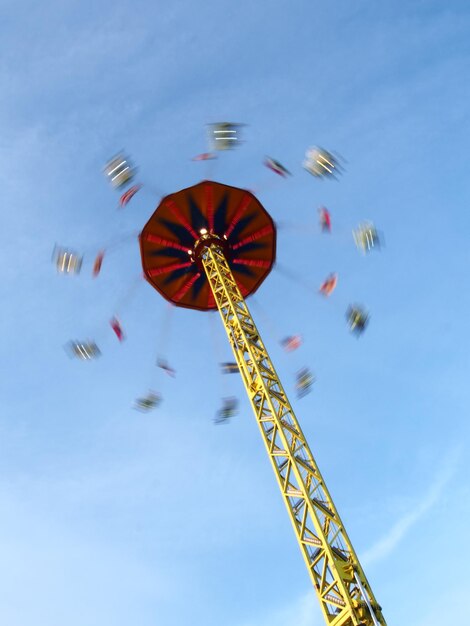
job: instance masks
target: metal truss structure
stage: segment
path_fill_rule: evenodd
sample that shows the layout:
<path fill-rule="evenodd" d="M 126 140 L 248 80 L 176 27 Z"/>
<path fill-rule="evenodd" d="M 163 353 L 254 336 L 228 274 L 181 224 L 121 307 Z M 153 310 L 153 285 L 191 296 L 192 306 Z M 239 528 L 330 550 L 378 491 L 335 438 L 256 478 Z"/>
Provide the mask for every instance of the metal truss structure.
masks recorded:
<path fill-rule="evenodd" d="M 198 260 L 206 274 L 239 368 L 250 401 L 254 412 L 302 553 L 326 621 L 329 626 L 386 626 L 382 611 L 375 598 L 291 406 L 274 368 L 224 254 L 224 242 L 212 234 L 201 237 L 196 245 Z"/>

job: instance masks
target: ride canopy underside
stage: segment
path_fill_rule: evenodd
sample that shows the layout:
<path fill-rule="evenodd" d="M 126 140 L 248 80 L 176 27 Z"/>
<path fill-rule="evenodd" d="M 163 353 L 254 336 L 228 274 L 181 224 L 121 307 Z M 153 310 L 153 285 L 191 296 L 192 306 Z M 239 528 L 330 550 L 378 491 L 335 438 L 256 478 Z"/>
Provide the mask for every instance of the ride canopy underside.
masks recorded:
<path fill-rule="evenodd" d="M 241 293 L 245 297 L 255 292 L 274 266 L 276 247 L 276 230 L 275 223 L 256 197 L 251 192 L 212 181 L 205 181 L 164 197 L 142 231 L 140 238 L 140 245 L 144 274 L 149 283 L 174 305 L 200 310 L 212 310 L 218 308 L 198 256 L 197 248 L 199 240 L 213 237 L 219 241 Z"/>

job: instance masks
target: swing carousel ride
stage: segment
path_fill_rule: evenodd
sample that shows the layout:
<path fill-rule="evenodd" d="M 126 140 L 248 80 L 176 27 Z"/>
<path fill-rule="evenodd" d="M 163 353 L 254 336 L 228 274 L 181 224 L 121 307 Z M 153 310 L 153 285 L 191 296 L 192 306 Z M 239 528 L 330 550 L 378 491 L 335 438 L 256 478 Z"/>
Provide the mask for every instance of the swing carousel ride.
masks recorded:
<path fill-rule="evenodd" d="M 140 233 L 139 240 L 144 277 L 171 305 L 202 311 L 218 310 L 235 360 L 221 364 L 223 373 L 239 373 L 252 407 L 302 554 L 327 624 L 334 626 L 386 626 L 384 618 L 307 442 L 246 303 L 246 299 L 255 292 L 273 269 L 276 253 L 276 224 L 253 192 L 208 180 L 163 197 Z M 222 123 L 209 126 L 210 152 L 199 154 L 194 160 L 209 160 L 217 158 L 216 151 L 233 149 L 239 142 L 239 124 Z M 303 167 L 317 178 L 336 177 L 341 170 L 339 159 L 322 148 L 309 148 Z M 113 187 L 119 189 L 133 182 L 135 170 L 125 156 L 117 155 L 106 165 L 105 172 Z M 361 224 L 353 234 L 357 246 L 364 253 L 380 248 L 380 236 L 371 222 Z M 83 257 L 68 249 L 55 248 L 54 261 L 60 273 L 79 273 Z M 349 305 L 346 316 L 351 332 L 359 336 L 366 328 L 369 318 L 367 311 L 359 305 Z M 98 357 L 101 351 L 93 340 L 70 342 L 69 349 L 73 356 L 86 360 Z M 297 373 L 296 387 L 299 398 L 309 392 L 315 379 L 308 366 Z M 237 412 L 237 398 L 225 398 L 214 423 L 224 423 Z M 147 395 L 136 400 L 135 407 L 143 411 L 154 409 L 162 401 L 159 393 L 150 390 Z M 338 277 L 331 273 L 319 288 L 320 296 L 329 297 L 335 289 Z M 276 160 L 267 156 L 264 165 L 283 178 L 291 173 Z M 296 350 L 302 342 L 300 334 L 283 338 L 282 345 L 287 352 Z M 326 208 L 320 207 L 320 227 L 323 232 L 331 232 L 331 216 Z M 141 187 L 135 184 L 121 195 L 120 205 L 124 207 Z M 118 318 L 112 317 L 110 326 L 120 341 L 124 334 Z M 156 364 L 171 376 L 175 372 L 163 357 Z M 99 274 L 104 252 L 100 251 L 95 259 L 93 275 Z"/>

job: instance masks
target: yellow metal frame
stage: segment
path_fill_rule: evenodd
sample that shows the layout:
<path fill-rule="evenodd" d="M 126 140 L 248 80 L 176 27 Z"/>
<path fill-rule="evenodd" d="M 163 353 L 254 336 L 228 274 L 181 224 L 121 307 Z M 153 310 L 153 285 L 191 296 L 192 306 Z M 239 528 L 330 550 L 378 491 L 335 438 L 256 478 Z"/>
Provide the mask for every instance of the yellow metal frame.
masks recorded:
<path fill-rule="evenodd" d="M 204 245 L 204 235 L 198 242 L 200 259 L 205 271 L 236 359 L 302 553 L 326 621 L 329 626 L 386 626 L 381 609 L 374 596 L 322 477 L 245 302 L 235 281 L 223 252 L 223 247 L 212 238 Z"/>

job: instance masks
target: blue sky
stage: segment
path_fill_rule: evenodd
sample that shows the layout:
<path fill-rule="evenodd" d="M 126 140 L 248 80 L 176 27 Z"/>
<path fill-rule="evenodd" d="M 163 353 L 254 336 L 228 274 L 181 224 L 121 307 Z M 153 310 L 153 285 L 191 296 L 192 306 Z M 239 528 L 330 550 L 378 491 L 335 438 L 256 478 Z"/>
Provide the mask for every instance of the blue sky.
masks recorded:
<path fill-rule="evenodd" d="M 429 626 L 460 622 L 469 585 L 467 532 L 469 511 L 468 468 L 468 253 L 470 11 L 466 2 L 271 2 L 127 2 L 4 3 L 0 32 L 0 154 L 2 177 L 2 353 L 0 445 L 0 622 L 13 626 L 177 625 L 316 626 L 323 622 L 240 380 L 218 375 L 217 361 L 231 358 L 218 317 L 176 309 L 167 330 L 164 301 L 144 281 L 127 297 L 140 272 L 138 245 L 133 239 L 106 257 L 100 278 L 91 279 L 92 259 L 100 244 L 140 230 L 154 209 L 161 193 L 178 190 L 206 177 L 206 165 L 189 159 L 205 149 L 204 124 L 225 119 L 247 123 L 241 149 L 221 156 L 213 171 L 214 180 L 259 190 L 259 198 L 275 220 L 293 225 L 279 232 L 278 262 L 317 286 L 331 270 L 339 273 L 338 288 L 328 302 L 274 270 L 249 304 L 389 624 Z M 118 197 L 101 174 L 105 161 L 122 147 L 135 159 L 144 187 L 123 212 L 116 211 Z M 316 181 L 300 168 L 306 147 L 317 144 L 339 151 L 347 161 L 341 181 Z M 381 254 L 362 257 L 354 247 L 350 231 L 363 219 L 373 219 L 387 242 Z M 49 260 L 55 242 L 85 251 L 85 265 L 79 278 L 58 276 Z M 62 348 L 69 338 L 95 336 L 104 356 L 91 364 L 68 360 Z M 358 301 L 371 311 L 371 324 L 359 341 L 349 335 L 343 315 L 349 303 Z M 241 398 L 240 414 L 229 426 L 215 427 L 211 421 L 223 394 Z M 298 402 L 292 393 L 295 371 L 308 364 L 318 376 L 314 392 Z M 147 415 L 132 411 L 133 400 L 152 386 L 165 396 L 160 409 Z M 168 329 L 167 356 L 178 372 L 174 381 L 154 367 L 157 345 Z M 285 182 L 261 166 L 265 154 L 280 160 L 295 175 Z M 317 207 L 324 204 L 332 211 L 333 235 L 322 237 L 317 229 Z M 291 356 L 281 352 L 279 338 L 298 331 L 306 344 Z M 119 346 L 106 322 L 119 311 L 128 339 Z"/>

